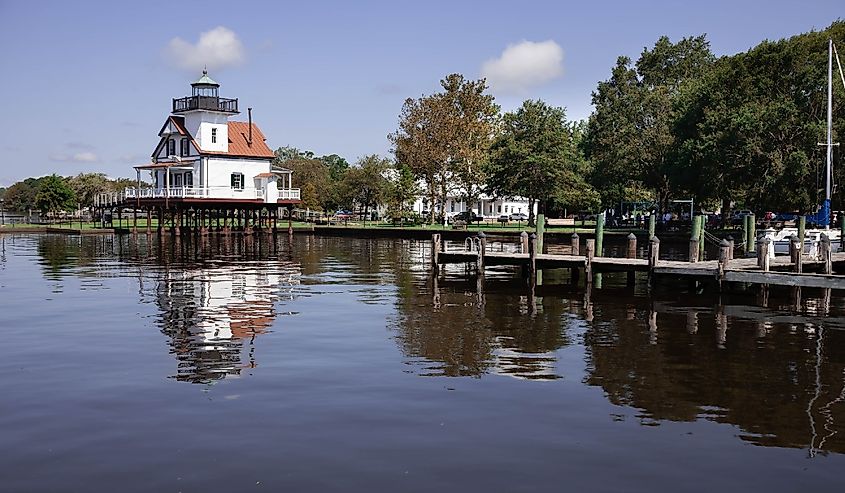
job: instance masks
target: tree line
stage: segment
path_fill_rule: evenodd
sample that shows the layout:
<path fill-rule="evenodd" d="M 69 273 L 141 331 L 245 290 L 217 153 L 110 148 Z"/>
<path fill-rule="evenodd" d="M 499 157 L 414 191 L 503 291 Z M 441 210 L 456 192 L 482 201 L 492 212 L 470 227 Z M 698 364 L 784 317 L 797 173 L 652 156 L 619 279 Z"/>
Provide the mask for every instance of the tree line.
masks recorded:
<path fill-rule="evenodd" d="M 36 178 L 32 177 L 17 182 L 6 188 L 0 188 L 0 196 L 3 200 L 5 209 L 20 212 L 28 212 L 36 210 L 44 214 L 78 210 L 92 205 L 96 196 L 102 193 L 121 192 L 127 187 L 137 186 L 137 181 L 126 178 L 111 179 L 102 173 L 81 173 L 75 176 L 62 177 L 55 174 Z"/>

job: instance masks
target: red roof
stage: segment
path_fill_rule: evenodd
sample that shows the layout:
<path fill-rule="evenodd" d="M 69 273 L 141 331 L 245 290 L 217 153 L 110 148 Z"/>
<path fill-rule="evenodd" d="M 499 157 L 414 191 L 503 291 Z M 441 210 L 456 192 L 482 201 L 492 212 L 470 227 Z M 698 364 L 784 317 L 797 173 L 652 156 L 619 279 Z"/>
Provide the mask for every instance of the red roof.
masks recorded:
<path fill-rule="evenodd" d="M 230 121 L 228 124 L 228 152 L 214 151 L 202 151 L 202 155 L 221 155 L 245 157 L 266 158 L 274 158 L 275 156 L 272 150 L 266 144 L 264 135 L 255 123 L 252 124 L 252 144 L 249 143 L 249 123 L 245 122 Z"/>

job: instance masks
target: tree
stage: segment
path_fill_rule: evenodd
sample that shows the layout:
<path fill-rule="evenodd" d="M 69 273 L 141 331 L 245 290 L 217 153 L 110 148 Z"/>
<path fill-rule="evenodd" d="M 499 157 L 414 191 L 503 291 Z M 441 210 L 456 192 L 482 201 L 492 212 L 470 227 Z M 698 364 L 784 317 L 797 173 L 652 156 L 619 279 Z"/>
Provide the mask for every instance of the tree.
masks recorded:
<path fill-rule="evenodd" d="M 349 204 L 363 208 L 363 215 L 365 219 L 369 216 L 369 210 L 377 207 L 383 203 L 386 197 L 388 182 L 385 176 L 391 165 L 390 161 L 377 155 L 369 155 L 360 159 L 355 166 L 348 169 L 344 175 L 341 187 L 343 195 Z"/>
<path fill-rule="evenodd" d="M 397 162 L 407 166 L 425 185 L 429 206 L 432 210 L 431 223 L 435 221 L 434 206 L 438 203 L 440 215 L 444 213 L 446 197 L 452 192 L 458 190 L 469 201 L 475 201 L 484 182 L 483 167 L 497 126 L 499 109 L 492 96 L 484 93 L 487 89 L 486 80 L 469 81 L 459 74 L 452 74 L 440 81 L 443 92 L 415 99 L 407 98 L 401 112 L 397 131 L 389 135 Z"/>
<path fill-rule="evenodd" d="M 42 179 L 35 197 L 35 204 L 42 214 L 50 215 L 56 213 L 54 212 L 73 210 L 76 204 L 76 197 L 74 191 L 66 182 L 63 178 L 53 174 Z"/>
<path fill-rule="evenodd" d="M 346 159 L 336 154 L 329 155 L 323 156 L 316 158 L 325 163 L 328 168 L 330 177 L 333 182 L 338 182 L 342 180 L 344 174 L 349 168 L 349 164 Z"/>
<path fill-rule="evenodd" d="M 394 220 L 397 218 L 403 221 L 412 213 L 412 206 L 414 201 L 419 193 L 419 188 L 415 178 L 409 166 L 399 163 L 395 163 L 391 175 L 391 179 L 386 192 L 387 197 L 386 201 L 389 213 Z"/>
<path fill-rule="evenodd" d="M 654 191 L 661 208 L 665 208 L 672 192 L 676 165 L 673 153 L 677 144 L 673 128 L 676 117 L 674 105 L 685 84 L 704 73 L 712 63 L 714 59 L 704 35 L 684 39 L 673 45 L 667 37 L 660 38 L 651 50 L 645 49 L 634 67 L 628 57 L 619 57 L 609 80 L 600 82 L 592 98 L 595 109 L 589 120 L 584 146 L 586 157 L 592 161 L 594 171 L 592 182 L 600 191 L 603 204 L 608 206 L 626 199 L 625 192 L 639 184 Z"/>
<path fill-rule="evenodd" d="M 335 201 L 334 196 L 334 188 L 331 182 L 328 167 L 321 160 L 304 158 L 295 158 L 284 162 L 284 167 L 291 170 L 293 174 L 292 178 L 293 184 L 301 189 L 302 205 L 308 208 L 330 210 L 334 208 Z M 306 187 L 309 195 L 306 200 Z"/>
<path fill-rule="evenodd" d="M 107 192 L 111 187 L 108 179 L 104 173 L 81 173 L 80 174 L 68 180 L 68 184 L 73 190 L 80 206 L 89 206 L 93 205 L 95 198 L 98 194 Z"/>
<path fill-rule="evenodd" d="M 35 187 L 26 181 L 22 181 L 12 185 L 7 189 L 4 197 L 5 201 L 5 207 L 10 210 L 21 212 L 28 211 L 35 207 L 35 199 L 37 191 Z"/>
<path fill-rule="evenodd" d="M 563 203 L 576 204 L 578 195 L 593 193 L 580 174 L 583 163 L 577 162 L 572 136 L 572 128 L 566 122 L 564 109 L 550 106 L 541 100 L 527 100 L 517 111 L 504 114 L 502 133 L 493 144 L 491 158 L 486 168 L 488 179 L 488 191 L 494 195 L 506 197 L 521 196 L 529 199 L 529 224 L 534 225 L 534 204 L 539 201 L 543 207 L 557 197 Z M 561 189 L 573 193 L 568 195 Z"/>

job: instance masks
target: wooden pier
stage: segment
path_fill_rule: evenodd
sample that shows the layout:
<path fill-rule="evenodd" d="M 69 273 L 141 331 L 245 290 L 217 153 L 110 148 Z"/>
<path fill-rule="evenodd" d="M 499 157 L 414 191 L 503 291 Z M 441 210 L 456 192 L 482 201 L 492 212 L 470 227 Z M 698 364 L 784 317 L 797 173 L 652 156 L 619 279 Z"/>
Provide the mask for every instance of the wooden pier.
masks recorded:
<path fill-rule="evenodd" d="M 771 246 L 768 240 L 757 241 L 756 258 L 733 258 L 734 245 L 726 240 L 721 241 L 718 260 L 699 261 L 699 247 L 696 240 L 691 241 L 689 261 L 660 260 L 660 240 L 654 236 L 650 239 L 647 258 L 637 258 L 636 238 L 632 233 L 628 238 L 627 256 L 623 258 L 596 256 L 595 240 L 587 239 L 585 253 L 580 255 L 580 243 L 577 235 L 573 235 L 570 255 L 538 253 L 537 236 L 524 234 L 518 252 L 510 253 L 487 251 L 485 234 L 481 233 L 476 237 L 468 239 L 463 249 L 447 250 L 439 234 L 434 234 L 432 238 L 431 263 L 436 268 L 445 264 L 472 264 L 481 273 L 489 266 L 516 266 L 522 268 L 524 274 L 535 279 L 538 272 L 547 269 L 571 269 L 575 281 L 583 271 L 586 284 L 591 285 L 596 274 L 611 272 L 629 272 L 628 285 L 634 285 L 636 272 L 646 272 L 649 284 L 662 277 L 686 278 L 693 281 L 714 280 L 720 286 L 725 282 L 834 289 L 845 289 L 845 275 L 835 273 L 845 271 L 845 253 L 832 253 L 829 240 L 822 238 L 818 257 L 811 258 L 801 252 L 801 241 L 794 238 L 790 256 L 771 258 L 768 253 Z"/>

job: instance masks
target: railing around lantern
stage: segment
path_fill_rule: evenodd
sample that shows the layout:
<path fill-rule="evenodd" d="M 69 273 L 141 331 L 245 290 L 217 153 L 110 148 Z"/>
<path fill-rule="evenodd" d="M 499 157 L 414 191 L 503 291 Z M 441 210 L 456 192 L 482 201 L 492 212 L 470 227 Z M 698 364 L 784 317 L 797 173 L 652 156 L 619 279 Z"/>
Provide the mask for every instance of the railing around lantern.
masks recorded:
<path fill-rule="evenodd" d="M 238 98 L 233 99 L 211 96 L 190 96 L 186 97 L 173 99 L 172 113 L 194 110 L 208 110 L 225 112 L 230 113 L 238 113 Z"/>

